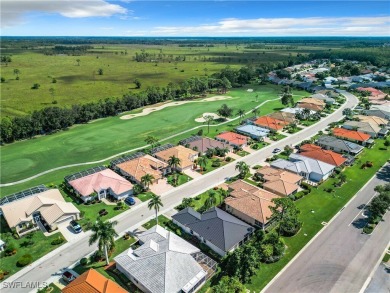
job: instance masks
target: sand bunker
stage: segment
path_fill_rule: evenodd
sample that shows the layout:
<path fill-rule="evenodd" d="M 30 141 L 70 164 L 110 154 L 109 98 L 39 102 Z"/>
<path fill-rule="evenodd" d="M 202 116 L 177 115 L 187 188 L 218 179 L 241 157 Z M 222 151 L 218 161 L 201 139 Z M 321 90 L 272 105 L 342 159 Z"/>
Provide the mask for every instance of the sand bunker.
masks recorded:
<path fill-rule="evenodd" d="M 211 116 L 215 119 L 219 119 L 221 117 L 217 114 L 213 113 L 203 113 L 202 117 L 198 118 L 195 119 L 196 122 L 200 122 L 201 123 L 206 122 L 205 118 L 203 117 L 207 116 Z"/>
<path fill-rule="evenodd" d="M 168 107 L 176 106 L 185 104 L 190 103 L 194 103 L 207 102 L 223 100 L 227 99 L 231 99 L 233 97 L 227 96 L 215 96 L 207 98 L 201 100 L 189 101 L 184 101 L 170 102 L 157 107 L 152 107 L 154 106 L 148 107 L 143 109 L 142 112 L 134 114 L 129 114 L 121 116 L 120 119 L 126 120 L 142 116 L 145 116 L 153 112 L 161 110 Z M 212 113 L 207 113 L 208 114 L 216 115 L 218 117 L 214 119 L 216 119 L 220 117 L 216 114 Z M 200 119 L 204 119 L 202 118 L 197 118 Z"/>

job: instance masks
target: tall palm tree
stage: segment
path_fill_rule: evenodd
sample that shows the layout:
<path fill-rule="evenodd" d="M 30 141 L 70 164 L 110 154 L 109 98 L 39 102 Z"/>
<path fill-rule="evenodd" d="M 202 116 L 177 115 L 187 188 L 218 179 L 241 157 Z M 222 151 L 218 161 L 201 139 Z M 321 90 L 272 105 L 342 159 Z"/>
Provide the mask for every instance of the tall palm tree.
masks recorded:
<path fill-rule="evenodd" d="M 226 155 L 230 152 L 229 148 L 225 147 L 225 148 L 220 149 L 220 155 L 221 153 L 223 157 L 225 160 Z"/>
<path fill-rule="evenodd" d="M 227 198 L 229 194 L 228 191 L 222 188 L 220 188 L 219 191 L 221 203 Z"/>
<path fill-rule="evenodd" d="M 245 115 L 245 111 L 243 109 L 239 109 L 237 112 L 237 114 L 240 118 L 240 123 L 242 119 Z"/>
<path fill-rule="evenodd" d="M 89 246 L 97 242 L 98 242 L 98 247 L 99 251 L 104 251 L 107 266 L 109 263 L 108 251 L 115 247 L 115 243 L 114 238 L 118 236 L 114 228 L 114 227 L 119 222 L 115 221 L 110 222 L 110 221 L 103 222 L 102 220 L 98 220 L 95 224 L 93 224 L 91 228 L 92 234 L 89 239 Z"/>
<path fill-rule="evenodd" d="M 145 187 L 148 191 L 150 184 L 153 184 L 153 180 L 155 179 L 153 175 L 149 174 L 145 174 L 145 175 L 141 177 L 141 182 Z"/>
<path fill-rule="evenodd" d="M 197 164 L 201 167 L 201 171 L 204 171 L 206 168 L 208 162 L 208 158 L 206 156 L 202 156 L 198 158 Z"/>
<path fill-rule="evenodd" d="M 301 113 L 302 113 L 302 115 L 306 121 L 308 119 L 311 113 L 310 109 L 304 108 Z"/>
<path fill-rule="evenodd" d="M 249 171 L 249 167 L 245 162 L 241 161 L 240 161 L 236 163 L 235 169 L 238 170 L 240 172 L 239 177 L 243 179 L 247 175 Z"/>
<path fill-rule="evenodd" d="M 207 115 L 203 116 L 204 119 L 207 124 L 208 128 L 208 134 L 209 132 L 210 123 L 214 121 L 214 117 L 211 115 Z"/>
<path fill-rule="evenodd" d="M 206 200 L 204 204 L 204 206 L 205 210 L 207 210 L 216 205 L 216 194 L 213 190 L 212 192 L 209 192 L 209 196 Z"/>
<path fill-rule="evenodd" d="M 181 164 L 181 159 L 173 155 L 174 156 L 171 156 L 168 160 L 168 162 L 167 162 L 170 167 L 176 170 Z"/>
<path fill-rule="evenodd" d="M 156 214 L 156 222 L 158 226 L 158 212 L 161 206 L 162 207 L 163 205 L 160 196 L 156 195 L 153 194 L 149 202 L 148 201 L 148 206 L 149 210 L 154 209 Z"/>

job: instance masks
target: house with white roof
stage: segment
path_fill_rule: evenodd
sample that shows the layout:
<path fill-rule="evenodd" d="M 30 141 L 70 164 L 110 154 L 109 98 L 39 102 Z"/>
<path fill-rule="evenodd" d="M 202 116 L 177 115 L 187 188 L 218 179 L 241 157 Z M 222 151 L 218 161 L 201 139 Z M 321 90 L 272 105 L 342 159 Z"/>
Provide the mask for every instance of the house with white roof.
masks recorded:
<path fill-rule="evenodd" d="M 275 168 L 287 170 L 299 175 L 311 181 L 315 182 L 319 182 L 327 179 L 334 170 L 335 166 L 318 160 L 307 157 L 297 154 L 292 154 L 289 156 L 289 160 L 279 159 L 271 163 L 271 166 Z"/>
<path fill-rule="evenodd" d="M 135 249 L 130 248 L 114 258 L 116 264 L 116 268 L 138 287 L 143 292 L 154 293 L 195 292 L 205 283 L 207 274 L 196 260 L 198 254 L 202 254 L 199 249 L 173 233 L 157 225 L 138 236 L 141 246 Z"/>

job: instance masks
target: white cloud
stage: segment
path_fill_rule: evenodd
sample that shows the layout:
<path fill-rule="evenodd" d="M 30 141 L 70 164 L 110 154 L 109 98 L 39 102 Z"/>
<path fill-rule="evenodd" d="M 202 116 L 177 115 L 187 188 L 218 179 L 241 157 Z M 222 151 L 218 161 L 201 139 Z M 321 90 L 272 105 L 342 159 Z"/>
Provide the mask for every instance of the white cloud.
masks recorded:
<path fill-rule="evenodd" d="M 1 27 L 7 27 L 17 25 L 24 22 L 24 15 L 31 12 L 56 13 L 69 18 L 100 17 L 107 17 L 116 14 L 127 14 L 129 11 L 125 8 L 119 5 L 110 3 L 104 0 L 28 0 L 1 0 Z"/>
<path fill-rule="evenodd" d="M 390 16 L 378 16 L 376 17 L 318 17 L 296 18 L 270 18 L 248 19 L 238 19 L 232 18 L 228 19 L 224 19 L 214 24 L 207 24 L 196 26 L 165 26 L 155 27 L 150 33 L 151 35 L 184 36 L 247 36 L 308 36 L 312 35 L 327 36 L 362 35 L 390 36 Z"/>

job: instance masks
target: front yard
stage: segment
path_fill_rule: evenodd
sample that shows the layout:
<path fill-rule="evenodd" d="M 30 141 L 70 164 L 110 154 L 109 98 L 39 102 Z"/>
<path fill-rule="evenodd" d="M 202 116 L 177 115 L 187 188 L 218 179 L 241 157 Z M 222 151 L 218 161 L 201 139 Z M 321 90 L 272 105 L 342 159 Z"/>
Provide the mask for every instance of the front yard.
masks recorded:
<path fill-rule="evenodd" d="M 210 172 L 231 162 L 235 160 L 233 158 L 228 162 L 223 158 L 218 157 L 214 157 L 210 159 L 208 159 L 207 164 L 205 170 L 202 171 L 199 169 L 196 170 L 202 174 L 205 174 Z"/>
<path fill-rule="evenodd" d="M 143 193 L 138 194 L 134 197 L 136 197 L 142 201 L 143 202 L 147 201 L 155 194 L 152 192 L 145 192 Z"/>
<path fill-rule="evenodd" d="M 158 218 L 158 224 L 163 227 L 166 227 L 166 222 L 167 224 L 170 220 L 164 216 L 163 215 L 159 215 Z M 148 230 L 149 229 L 156 225 L 156 219 L 154 218 L 152 219 L 146 223 L 141 226 Z"/>
<path fill-rule="evenodd" d="M 8 248 L 12 247 L 15 249 L 16 253 L 10 256 L 5 256 L 4 250 L 0 255 L 1 259 L 0 264 L 1 262 L 0 270 L 5 271 L 9 273 L 5 278 L 6 278 L 15 273 L 24 267 L 18 267 L 16 264 L 20 257 L 27 254 L 32 256 L 32 263 L 65 243 L 66 241 L 65 239 L 63 243 L 55 245 L 51 244 L 53 240 L 57 239 L 58 237 L 62 237 L 62 233 L 58 232 L 48 237 L 44 236 L 44 234 L 40 230 L 30 233 L 33 236 L 28 236 L 29 234 L 21 238 L 15 239 L 12 235 L 12 233 L 7 224 L 3 216 L 0 219 L 0 237 L 6 244 Z"/>
<path fill-rule="evenodd" d="M 176 175 L 172 174 L 168 175 L 167 178 L 168 183 L 172 185 L 173 186 L 179 186 L 188 182 L 192 180 L 192 178 L 183 173 L 177 173 Z M 175 179 L 175 176 L 177 176 L 177 179 Z"/>

